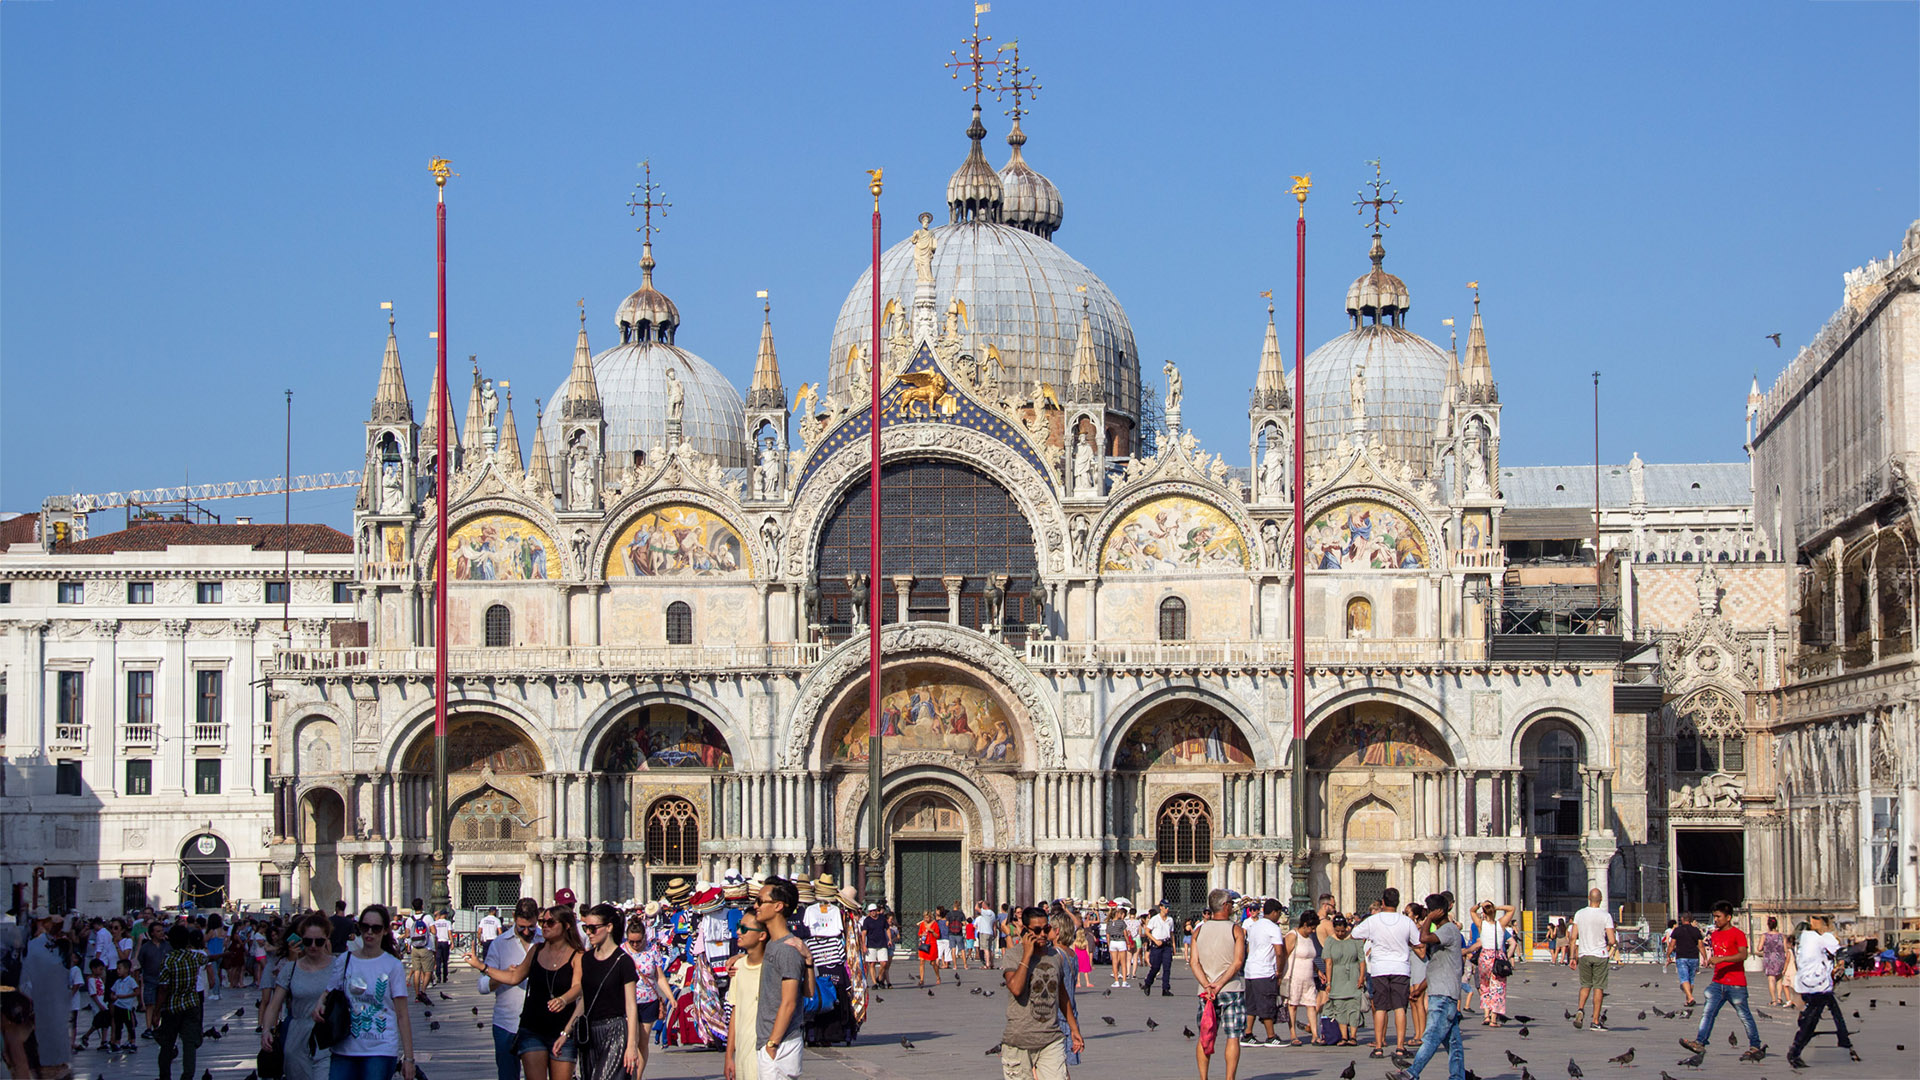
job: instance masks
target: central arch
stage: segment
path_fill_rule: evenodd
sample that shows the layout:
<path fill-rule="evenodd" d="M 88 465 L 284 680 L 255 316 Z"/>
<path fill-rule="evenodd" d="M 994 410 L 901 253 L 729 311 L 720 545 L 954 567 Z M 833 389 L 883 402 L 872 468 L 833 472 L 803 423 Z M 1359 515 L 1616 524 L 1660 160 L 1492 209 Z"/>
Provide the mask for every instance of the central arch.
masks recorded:
<path fill-rule="evenodd" d="M 933 623 L 907 623 L 882 627 L 881 648 L 890 668 L 914 662 L 942 664 L 993 689 L 1005 707 L 1023 754 L 1022 767 L 1060 768 L 1063 763 L 1063 735 L 1061 721 L 1045 688 L 1031 669 L 1005 645 L 962 627 Z M 852 640 L 838 646 L 802 681 L 791 716 L 780 763 L 785 768 L 818 768 L 825 759 L 825 733 L 839 706 L 865 678 L 869 660 L 865 640 Z"/>

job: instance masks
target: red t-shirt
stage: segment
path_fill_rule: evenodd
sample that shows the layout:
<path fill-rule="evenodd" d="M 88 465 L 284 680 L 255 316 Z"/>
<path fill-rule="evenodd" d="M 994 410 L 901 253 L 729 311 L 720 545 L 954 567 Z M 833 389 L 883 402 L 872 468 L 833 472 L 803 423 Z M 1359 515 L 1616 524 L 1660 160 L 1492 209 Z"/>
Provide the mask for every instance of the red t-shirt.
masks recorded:
<path fill-rule="evenodd" d="M 1713 982 L 1724 985 L 1746 987 L 1747 983 L 1744 968 L 1745 960 L 1721 962 L 1717 957 L 1747 950 L 1748 940 L 1742 931 L 1732 924 L 1724 928 L 1714 930 L 1711 935 L 1711 947 L 1715 957 Z"/>

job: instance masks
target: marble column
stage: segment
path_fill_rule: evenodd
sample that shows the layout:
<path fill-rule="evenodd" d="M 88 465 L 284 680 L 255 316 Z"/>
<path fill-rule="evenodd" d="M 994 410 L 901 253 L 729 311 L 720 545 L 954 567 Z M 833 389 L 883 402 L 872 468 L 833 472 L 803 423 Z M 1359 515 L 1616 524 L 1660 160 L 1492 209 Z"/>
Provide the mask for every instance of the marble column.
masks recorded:
<path fill-rule="evenodd" d="M 904 622 L 909 620 L 909 600 L 914 576 L 905 574 L 895 574 L 891 579 L 895 587 L 897 600 L 897 608 L 896 621 Z"/>
<path fill-rule="evenodd" d="M 960 595 L 965 579 L 963 575 L 946 575 L 941 578 L 946 591 L 948 600 L 948 623 L 954 625 L 960 625 Z"/>

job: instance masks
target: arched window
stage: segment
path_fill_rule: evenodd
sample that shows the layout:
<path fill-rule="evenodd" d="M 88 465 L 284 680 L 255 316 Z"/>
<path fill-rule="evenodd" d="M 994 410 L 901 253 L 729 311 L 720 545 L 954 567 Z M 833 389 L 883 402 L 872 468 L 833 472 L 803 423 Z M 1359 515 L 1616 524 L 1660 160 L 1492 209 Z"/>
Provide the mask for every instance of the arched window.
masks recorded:
<path fill-rule="evenodd" d="M 656 801 L 648 811 L 646 827 L 646 857 L 649 865 L 659 867 L 690 867 L 696 864 L 698 853 L 698 817 L 693 805 L 684 798 L 668 797 Z"/>
<path fill-rule="evenodd" d="M 1675 770 L 1681 773 L 1743 772 L 1744 768 L 1744 724 L 1737 705 L 1726 692 L 1708 687 L 1698 692 L 1687 700 L 1681 709 L 1675 737 Z"/>
<path fill-rule="evenodd" d="M 1204 800 L 1194 796 L 1179 796 L 1163 804 L 1158 818 L 1157 839 L 1158 861 L 1163 864 L 1191 865 L 1211 863 L 1211 815 Z"/>
<path fill-rule="evenodd" d="M 516 834 L 516 820 L 524 820 L 524 812 L 520 803 L 510 795 L 489 786 L 479 790 L 454 807 L 450 833 L 455 839 L 468 842 L 512 841 L 527 838 Z"/>
<path fill-rule="evenodd" d="M 670 645 L 687 645 L 692 643 L 693 633 L 693 621 L 690 605 L 683 601 L 675 601 L 668 605 L 665 616 L 666 642 Z"/>
<path fill-rule="evenodd" d="M 1168 597 L 1162 601 L 1159 607 L 1159 619 L 1158 636 L 1161 641 L 1178 641 L 1187 639 L 1187 610 L 1184 600 L 1178 597 Z"/>
<path fill-rule="evenodd" d="M 1584 749 L 1578 733 L 1566 724 L 1557 721 L 1543 724 L 1531 730 L 1523 747 L 1522 761 L 1529 780 L 1526 828 L 1531 836 L 1579 836 L 1582 832 L 1581 818 L 1583 789 L 1580 768 L 1584 761 Z"/>
<path fill-rule="evenodd" d="M 512 645 L 512 616 L 508 607 L 501 604 L 494 604 L 487 608 L 484 617 L 484 628 L 485 646 L 490 647 L 507 647 Z"/>

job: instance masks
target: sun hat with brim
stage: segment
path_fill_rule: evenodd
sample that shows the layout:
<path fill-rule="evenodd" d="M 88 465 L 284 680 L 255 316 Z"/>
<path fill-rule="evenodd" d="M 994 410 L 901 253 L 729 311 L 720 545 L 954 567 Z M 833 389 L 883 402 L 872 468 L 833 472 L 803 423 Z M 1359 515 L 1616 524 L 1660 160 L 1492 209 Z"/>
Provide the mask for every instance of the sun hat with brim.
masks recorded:
<path fill-rule="evenodd" d="M 798 895 L 799 902 L 803 905 L 813 902 L 814 898 L 814 888 L 812 883 L 808 878 L 800 877 L 792 881 Z"/>
<path fill-rule="evenodd" d="M 682 877 L 675 877 L 669 880 L 661 898 L 666 904 L 677 905 L 683 904 L 694 895 L 694 889 L 692 884 Z"/>
<path fill-rule="evenodd" d="M 836 896 L 839 906 L 848 911 L 857 912 L 863 909 L 852 885 L 840 887 Z"/>
<path fill-rule="evenodd" d="M 694 895 L 688 905 L 689 910 L 697 914 L 706 914 L 720 910 L 724 904 L 723 890 L 719 888 L 709 888 Z"/>

